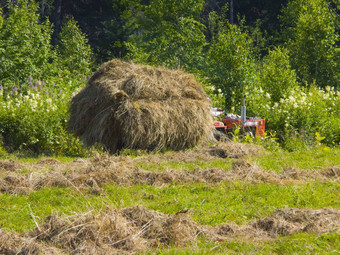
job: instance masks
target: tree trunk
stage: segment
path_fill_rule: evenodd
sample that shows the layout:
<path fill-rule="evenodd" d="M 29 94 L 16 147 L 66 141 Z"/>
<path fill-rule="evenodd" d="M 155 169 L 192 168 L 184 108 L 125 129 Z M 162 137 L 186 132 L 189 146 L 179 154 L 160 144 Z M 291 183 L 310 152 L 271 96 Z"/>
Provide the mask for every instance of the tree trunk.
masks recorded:
<path fill-rule="evenodd" d="M 233 0 L 230 0 L 230 24 L 234 24 L 234 7 Z"/>
<path fill-rule="evenodd" d="M 52 21 L 54 24 L 54 31 L 52 37 L 52 44 L 55 45 L 56 45 L 59 32 L 60 32 L 62 19 L 62 0 L 55 0 L 54 3 L 54 11 L 52 17 Z"/>

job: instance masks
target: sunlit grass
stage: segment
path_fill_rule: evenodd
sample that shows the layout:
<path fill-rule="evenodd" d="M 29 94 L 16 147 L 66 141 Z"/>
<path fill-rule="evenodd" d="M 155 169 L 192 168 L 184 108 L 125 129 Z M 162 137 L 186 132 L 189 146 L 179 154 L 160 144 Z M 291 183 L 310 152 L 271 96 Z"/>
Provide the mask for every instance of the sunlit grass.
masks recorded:
<path fill-rule="evenodd" d="M 89 193 L 81 193 L 69 188 L 45 188 L 34 192 L 28 195 L 12 195 L 4 193 L 0 195 L 0 227 L 16 231 L 21 231 L 34 227 L 34 222 L 30 215 L 29 206 L 34 215 L 41 219 L 56 211 L 62 213 L 71 214 L 101 208 L 104 204 L 114 208 L 123 208 L 131 206 L 141 205 L 147 208 L 168 214 L 173 214 L 185 209 L 188 210 L 193 220 L 201 224 L 215 225 L 231 221 L 242 224 L 254 219 L 265 217 L 278 208 L 292 207 L 305 208 L 318 208 L 327 207 L 340 208 L 340 200 L 338 194 L 340 183 L 308 183 L 295 186 L 291 185 L 255 184 L 226 182 L 219 185 L 199 184 L 190 184 L 165 187 L 159 187 L 144 185 L 129 186 L 110 185 L 105 188 L 105 192 L 100 195 Z"/>
<path fill-rule="evenodd" d="M 260 165 L 260 167 L 266 170 L 273 170 L 279 172 L 289 167 L 302 169 L 307 170 L 316 170 L 334 166 L 340 166 L 340 148 L 327 148 L 325 149 L 313 149 L 309 150 L 288 152 L 283 150 L 279 150 L 274 152 L 267 152 L 262 155 L 252 156 L 248 157 L 251 161 L 255 162 Z"/>

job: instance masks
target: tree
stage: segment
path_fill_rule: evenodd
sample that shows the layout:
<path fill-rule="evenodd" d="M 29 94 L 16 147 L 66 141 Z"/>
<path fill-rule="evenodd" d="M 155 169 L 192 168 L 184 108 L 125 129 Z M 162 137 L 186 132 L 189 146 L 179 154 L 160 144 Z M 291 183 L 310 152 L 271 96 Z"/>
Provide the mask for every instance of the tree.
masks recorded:
<path fill-rule="evenodd" d="M 240 27 L 228 24 L 226 30 L 220 31 L 217 41 L 212 44 L 208 53 L 209 68 L 207 71 L 207 75 L 210 79 L 211 83 L 214 84 L 221 89 L 226 98 L 226 109 L 230 110 L 232 105 L 238 105 L 241 101 L 243 94 L 243 90 L 246 85 L 255 85 L 257 78 L 255 61 L 251 47 L 252 43 L 245 32 L 241 31 Z"/>
<path fill-rule="evenodd" d="M 149 5 L 140 5 L 134 13 L 132 17 L 131 22 L 135 24 L 135 32 L 129 39 L 127 45 L 129 52 L 129 57 L 134 59 L 139 62 L 147 63 L 157 65 L 163 65 L 172 68 L 176 68 L 180 66 L 190 69 L 195 63 L 200 55 L 205 44 L 205 37 L 203 31 L 205 28 L 198 20 L 204 4 L 204 0 L 190 0 L 186 1 L 176 0 L 151 0 Z"/>
<path fill-rule="evenodd" d="M 28 77 L 32 76 L 38 78 L 45 78 L 51 68 L 51 61 L 53 57 L 52 49 L 50 44 L 52 29 L 48 20 L 42 23 L 39 22 L 39 16 L 37 13 L 38 7 L 35 3 L 24 0 L 20 0 L 18 5 L 10 5 L 8 16 L 4 18 L 1 16 L 2 27 L 0 31 L 0 72 L 1 82 L 4 84 L 12 82 L 21 83 L 28 80 Z"/>
<path fill-rule="evenodd" d="M 320 87 L 333 86 L 339 86 L 339 71 L 340 64 L 337 59 L 335 45 L 339 38 L 335 30 L 336 24 L 336 17 L 326 0 L 311 0 L 307 1 L 299 0 L 293 0 L 283 9 L 283 13 L 280 18 L 283 26 L 283 38 L 290 53 L 292 66 L 297 72 L 298 80 L 306 84 L 311 84 L 314 80 Z"/>
<path fill-rule="evenodd" d="M 56 48 L 57 56 L 58 58 L 59 68 L 64 70 L 68 73 L 73 75 L 80 74 L 84 75 L 89 74 L 91 70 L 92 60 L 92 51 L 89 45 L 86 37 L 79 28 L 76 21 L 70 16 L 66 21 L 61 28 L 61 31 L 58 37 L 58 42 Z"/>
<path fill-rule="evenodd" d="M 295 71 L 291 69 L 289 61 L 289 57 L 287 49 L 280 47 L 278 47 L 273 50 L 269 51 L 269 54 L 264 58 L 263 65 L 260 71 L 260 79 L 262 87 L 266 92 L 270 94 L 272 102 L 277 102 L 293 88 L 297 87 L 298 83 L 297 83 Z"/>

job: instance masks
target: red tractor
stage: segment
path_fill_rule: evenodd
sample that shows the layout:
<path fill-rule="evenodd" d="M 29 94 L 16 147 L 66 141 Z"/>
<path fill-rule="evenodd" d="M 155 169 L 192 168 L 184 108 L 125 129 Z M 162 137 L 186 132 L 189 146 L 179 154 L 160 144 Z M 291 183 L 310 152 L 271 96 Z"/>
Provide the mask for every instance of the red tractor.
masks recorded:
<path fill-rule="evenodd" d="M 258 136 L 262 138 L 264 137 L 265 129 L 265 120 L 260 118 L 254 117 L 246 117 L 245 97 L 243 99 L 243 103 L 241 111 L 241 115 L 230 114 L 225 112 L 219 108 L 212 108 L 211 111 L 212 115 L 218 118 L 219 120 L 214 121 L 214 126 L 216 130 L 214 134 L 216 139 L 220 139 L 224 135 L 230 136 L 235 130 L 236 128 L 240 127 L 242 132 L 245 134 L 248 134 L 252 136 Z"/>

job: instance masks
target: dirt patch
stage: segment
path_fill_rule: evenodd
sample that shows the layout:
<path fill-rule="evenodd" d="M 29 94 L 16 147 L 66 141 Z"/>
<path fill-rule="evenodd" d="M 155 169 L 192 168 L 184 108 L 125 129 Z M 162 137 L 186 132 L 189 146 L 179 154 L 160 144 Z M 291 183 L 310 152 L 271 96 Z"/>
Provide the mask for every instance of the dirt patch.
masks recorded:
<path fill-rule="evenodd" d="M 179 247 L 184 247 L 193 242 L 199 237 L 204 237 L 212 241 L 239 240 L 272 240 L 281 235 L 289 235 L 293 233 L 303 232 L 319 234 L 326 233 L 338 233 L 340 229 L 340 210 L 330 209 L 279 209 L 264 219 L 255 220 L 241 226 L 232 223 L 219 225 L 214 227 L 197 224 L 191 220 L 187 213 L 180 213 L 169 215 L 150 210 L 140 206 L 121 209 L 106 209 L 99 212 L 91 211 L 85 214 L 80 214 L 69 216 L 61 216 L 55 213 L 45 219 L 39 228 L 20 236 L 0 231 L 0 253 L 9 254 L 16 254 L 17 251 L 26 252 L 21 254 L 61 254 L 59 249 L 72 254 L 129 254 L 172 245 Z"/>

